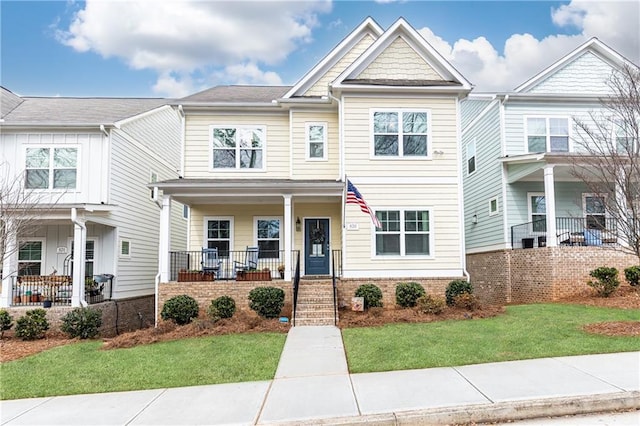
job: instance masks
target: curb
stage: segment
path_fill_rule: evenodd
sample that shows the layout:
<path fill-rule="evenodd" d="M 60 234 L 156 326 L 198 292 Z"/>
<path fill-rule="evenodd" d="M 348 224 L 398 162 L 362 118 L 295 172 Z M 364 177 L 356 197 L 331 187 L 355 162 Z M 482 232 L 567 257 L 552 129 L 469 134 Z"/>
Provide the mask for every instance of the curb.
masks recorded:
<path fill-rule="evenodd" d="M 486 404 L 448 407 L 442 407 L 430 409 L 337 418 L 313 419 L 313 423 L 317 425 L 378 425 L 438 425 L 506 422 L 545 417 L 556 417 L 570 415 L 578 415 L 621 410 L 640 409 L 640 391 L 582 396 L 554 398 Z M 299 425 L 305 422 L 294 422 L 276 423 L 280 425 Z"/>

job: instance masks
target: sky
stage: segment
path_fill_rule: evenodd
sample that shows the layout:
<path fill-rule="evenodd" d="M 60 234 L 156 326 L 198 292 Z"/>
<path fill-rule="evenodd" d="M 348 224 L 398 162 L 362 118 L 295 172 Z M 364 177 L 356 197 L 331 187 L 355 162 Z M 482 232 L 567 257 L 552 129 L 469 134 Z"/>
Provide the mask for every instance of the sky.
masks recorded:
<path fill-rule="evenodd" d="M 267 85 L 293 85 L 369 15 L 385 30 L 401 16 L 411 25 L 475 86 L 475 92 L 512 90 L 592 37 L 596 37 L 638 65 L 640 61 L 640 1 L 575 0 L 569 1 L 406 1 L 389 0 L 367 1 L 247 1 L 155 0 L 20 1 L 0 0 L 0 85 L 21 96 L 182 97 L 217 85 L 236 84 Z"/>

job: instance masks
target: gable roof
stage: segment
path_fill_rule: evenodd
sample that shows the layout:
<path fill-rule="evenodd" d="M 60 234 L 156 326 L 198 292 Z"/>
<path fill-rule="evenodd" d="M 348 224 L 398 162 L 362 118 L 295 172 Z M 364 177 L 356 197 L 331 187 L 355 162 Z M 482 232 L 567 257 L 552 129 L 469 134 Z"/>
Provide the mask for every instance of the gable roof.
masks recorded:
<path fill-rule="evenodd" d="M 21 98 L 2 86 L 0 86 L 0 118 L 2 118 L 9 113 L 24 101 Z"/>
<path fill-rule="evenodd" d="M 9 92 L 21 101 L 13 108 L 5 113 L 5 92 L 3 89 L 2 114 L 1 124 L 6 125 L 35 126 L 88 126 L 113 124 L 117 122 L 156 108 L 166 104 L 167 99 L 139 98 L 75 98 L 53 97 L 19 97 Z M 17 100 L 11 97 L 8 103 L 16 104 Z"/>
<path fill-rule="evenodd" d="M 435 87 L 439 90 L 452 91 L 470 91 L 472 87 L 471 83 L 459 72 L 409 24 L 402 18 L 400 18 L 386 31 L 355 61 L 333 82 L 332 87 L 342 89 L 355 85 L 360 86 L 390 86 Z M 360 78 L 365 70 L 393 44 L 399 40 L 406 44 L 424 63 L 430 72 L 423 78 L 384 78 L 380 79 Z"/>
<path fill-rule="evenodd" d="M 523 83 L 513 90 L 517 93 L 525 93 L 530 91 L 535 87 L 543 82 L 588 53 L 592 53 L 609 65 L 614 68 L 620 68 L 626 64 L 631 64 L 631 62 L 611 48 L 595 37 L 593 37 L 542 71 Z"/>
<path fill-rule="evenodd" d="M 333 49 L 313 68 L 302 77 L 282 98 L 286 99 L 293 97 L 301 96 L 319 80 L 363 39 L 368 36 L 377 39 L 383 32 L 382 28 L 371 17 L 367 17 L 359 26 L 348 35 Z"/>

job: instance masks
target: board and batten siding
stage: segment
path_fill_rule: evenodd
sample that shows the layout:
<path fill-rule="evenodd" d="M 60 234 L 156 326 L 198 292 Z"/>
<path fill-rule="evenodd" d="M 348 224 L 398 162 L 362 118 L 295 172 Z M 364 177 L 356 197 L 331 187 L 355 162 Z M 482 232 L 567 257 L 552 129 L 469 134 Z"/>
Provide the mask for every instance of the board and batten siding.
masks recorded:
<path fill-rule="evenodd" d="M 323 76 L 319 78 L 317 82 L 304 93 L 303 96 L 326 96 L 328 93 L 328 86 L 369 47 L 376 41 L 371 35 L 366 34 L 327 71 Z"/>
<path fill-rule="evenodd" d="M 480 119 L 467 128 L 463 134 L 462 143 L 462 172 L 463 176 L 465 223 L 465 247 L 467 251 L 478 251 L 484 248 L 491 248 L 504 243 L 503 221 L 504 215 L 504 203 L 502 195 L 502 165 L 498 160 L 501 155 L 500 116 L 500 104 L 496 101 Z M 468 145 L 475 141 L 476 150 L 475 160 L 476 170 L 472 174 L 468 174 L 467 149 Z M 490 200 L 497 198 L 498 210 L 496 214 L 490 215 Z M 477 215 L 478 222 L 473 225 L 472 220 L 473 215 Z"/>
<path fill-rule="evenodd" d="M 276 113 L 254 114 L 247 113 L 227 114 L 195 115 L 191 114 L 186 116 L 185 155 L 184 178 L 201 178 L 258 179 L 262 178 L 269 179 L 277 178 L 282 179 L 289 178 L 290 141 L 288 112 Z M 266 126 L 266 140 L 263 157 L 266 166 L 263 171 L 252 171 L 248 169 L 236 170 L 211 170 L 211 129 L 212 125 L 244 126 Z"/>
<path fill-rule="evenodd" d="M 347 175 L 368 176 L 412 177 L 449 177 L 457 179 L 459 165 L 456 102 L 455 98 L 362 97 L 348 96 L 343 99 L 344 123 L 345 168 Z M 380 109 L 429 110 L 430 136 L 428 143 L 428 148 L 432 155 L 432 160 L 403 158 L 373 158 L 371 126 L 372 112 Z M 442 154 L 437 154 L 433 151 L 442 151 Z"/>
<path fill-rule="evenodd" d="M 462 275 L 461 240 L 459 198 L 457 185 L 435 185 L 413 184 L 408 180 L 402 184 L 361 184 L 354 177 L 354 182 L 371 208 L 375 210 L 392 210 L 403 209 L 416 210 L 427 209 L 431 210 L 430 223 L 430 231 L 433 235 L 431 248 L 432 258 L 405 256 L 375 256 L 375 231 L 369 215 L 361 212 L 359 206 L 354 204 L 347 204 L 345 211 L 345 248 L 343 268 L 345 278 L 386 277 L 414 277 Z"/>
<path fill-rule="evenodd" d="M 146 186 L 150 181 L 151 170 L 156 173 L 159 181 L 175 178 L 175 169 L 164 161 L 161 153 L 153 151 L 133 140 L 121 131 L 112 130 L 112 141 L 111 199 L 118 208 L 110 214 L 110 222 L 117 228 L 115 245 L 116 249 L 117 262 L 114 297 L 118 299 L 153 294 L 155 276 L 158 272 L 158 256 L 160 209 L 151 198 L 150 191 Z M 180 232 L 186 235 L 186 221 L 181 218 L 182 204 L 174 202 L 171 209 L 177 212 L 172 214 L 171 233 Z M 130 257 L 120 256 L 120 243 L 122 239 L 130 241 Z M 172 244 L 173 248 L 185 248 L 177 246 Z"/>
<path fill-rule="evenodd" d="M 159 153 L 165 160 L 173 165 L 177 171 L 180 166 L 180 161 L 181 121 L 178 112 L 169 106 L 163 106 L 155 111 L 139 116 L 121 125 L 121 129 L 126 132 L 141 143 L 150 150 Z"/>
<path fill-rule="evenodd" d="M 105 149 L 107 144 L 103 134 L 98 131 L 96 133 L 86 132 L 77 133 L 53 131 L 49 132 L 13 132 L 3 130 L 0 136 L 0 161 L 3 167 L 9 167 L 9 176 L 19 176 L 25 170 L 25 156 L 27 147 L 43 148 L 64 147 L 78 147 L 78 156 L 76 188 L 63 191 L 59 190 L 53 190 L 33 191 L 39 194 L 38 202 L 42 203 L 71 204 L 93 204 L 108 203 L 108 155 Z"/>
<path fill-rule="evenodd" d="M 339 178 L 339 123 L 337 111 L 292 111 L 292 138 L 293 142 L 292 151 L 293 155 L 292 162 L 292 179 L 335 179 Z M 327 160 L 307 160 L 307 151 L 306 127 L 307 123 L 326 123 L 327 127 Z"/>
<path fill-rule="evenodd" d="M 591 52 L 586 52 L 527 91 L 528 93 L 545 94 L 597 95 L 602 96 L 610 95 L 612 92 L 608 84 L 612 76 L 614 71 L 613 67 Z"/>
<path fill-rule="evenodd" d="M 506 104 L 504 112 L 504 130 L 506 155 L 521 155 L 527 153 L 526 126 L 526 117 L 569 117 L 569 131 L 570 145 L 575 146 L 574 138 L 576 130 L 573 117 L 588 121 L 590 112 L 600 110 L 602 106 L 596 103 L 567 104 L 555 103 L 521 103 L 513 101 Z"/>

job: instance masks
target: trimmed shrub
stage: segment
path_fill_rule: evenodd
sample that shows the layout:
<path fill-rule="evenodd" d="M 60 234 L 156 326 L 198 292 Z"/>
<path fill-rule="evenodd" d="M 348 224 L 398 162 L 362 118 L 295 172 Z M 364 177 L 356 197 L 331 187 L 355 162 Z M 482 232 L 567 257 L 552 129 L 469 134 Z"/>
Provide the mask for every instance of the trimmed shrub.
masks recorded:
<path fill-rule="evenodd" d="M 416 282 L 409 282 L 405 283 L 397 283 L 395 292 L 396 298 L 396 302 L 399 306 L 404 308 L 416 306 L 416 303 L 418 299 L 426 294 L 423 286 Z"/>
<path fill-rule="evenodd" d="M 356 289 L 355 293 L 355 297 L 364 297 L 364 308 L 366 309 L 376 307 L 383 307 L 382 296 L 383 298 L 382 292 L 379 287 L 373 284 L 363 284 Z"/>
<path fill-rule="evenodd" d="M 171 298 L 166 301 L 161 312 L 161 316 L 163 320 L 170 320 L 179 325 L 184 325 L 189 323 L 199 315 L 199 307 L 195 299 L 187 295 L 180 295 Z"/>
<path fill-rule="evenodd" d="M 625 278 L 629 283 L 631 286 L 635 287 L 640 285 L 640 266 L 632 266 L 630 267 L 629 267 L 624 270 Z"/>
<path fill-rule="evenodd" d="M 280 314 L 281 311 L 284 306 L 285 294 L 282 289 L 274 287 L 256 287 L 250 291 L 248 298 L 250 302 L 249 307 L 261 316 L 265 318 L 277 318 Z"/>
<path fill-rule="evenodd" d="M 446 302 L 448 306 L 454 306 L 454 298 L 459 295 L 464 293 L 473 294 L 473 287 L 471 283 L 464 280 L 452 280 L 448 285 L 445 292 Z"/>
<path fill-rule="evenodd" d="M 229 296 L 225 295 L 213 300 L 212 300 L 208 313 L 211 318 L 231 318 L 236 310 L 236 305 L 234 299 Z"/>
<path fill-rule="evenodd" d="M 99 329 L 102 324 L 102 312 L 98 310 L 90 308 L 77 307 L 62 317 L 61 330 L 72 338 L 88 339 L 96 337 L 99 333 Z"/>
<path fill-rule="evenodd" d="M 426 294 L 417 299 L 416 304 L 418 311 L 427 314 L 433 314 L 437 315 L 443 312 L 446 306 L 446 301 L 442 298 L 436 298 Z"/>
<path fill-rule="evenodd" d="M 4 332 L 12 328 L 13 324 L 13 319 L 9 313 L 6 309 L 0 309 L 0 339 L 4 338 L 3 337 Z"/>
<path fill-rule="evenodd" d="M 16 322 L 16 326 L 15 335 L 23 340 L 34 340 L 43 338 L 46 332 L 49 328 L 49 323 L 46 317 L 46 311 L 43 309 L 35 309 L 26 312 L 24 316 L 20 317 Z"/>
<path fill-rule="evenodd" d="M 613 267 L 600 267 L 590 271 L 590 276 L 596 278 L 596 281 L 589 280 L 587 283 L 590 287 L 594 288 L 599 296 L 603 297 L 607 297 L 614 293 L 620 284 L 618 278 L 618 270 Z"/>
<path fill-rule="evenodd" d="M 480 308 L 480 304 L 474 294 L 468 293 L 463 293 L 454 297 L 453 301 L 453 305 L 458 308 L 466 309 L 470 311 L 474 311 Z"/>

